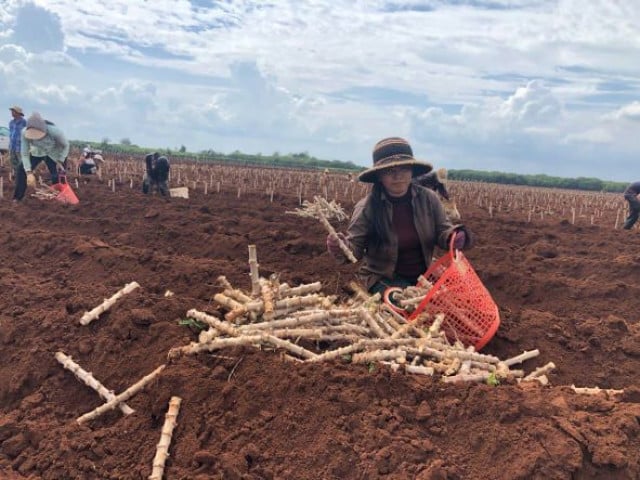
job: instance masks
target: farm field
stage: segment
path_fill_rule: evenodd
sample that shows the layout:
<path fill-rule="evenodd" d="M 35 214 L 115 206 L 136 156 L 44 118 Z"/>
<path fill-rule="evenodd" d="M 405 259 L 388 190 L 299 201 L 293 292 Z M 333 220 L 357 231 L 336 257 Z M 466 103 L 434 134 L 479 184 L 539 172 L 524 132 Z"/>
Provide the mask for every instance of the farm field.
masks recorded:
<path fill-rule="evenodd" d="M 500 308 L 501 326 L 483 352 L 504 359 L 538 348 L 540 356 L 522 363 L 526 373 L 552 361 L 557 367 L 547 375 L 551 384 L 505 382 L 497 386 L 473 383 L 445 384 L 431 377 L 346 362 L 305 363 L 288 361 L 280 350 L 244 346 L 168 359 L 169 350 L 197 341 L 198 331 L 185 320 L 190 309 L 217 313 L 213 296 L 223 290 L 217 278 L 223 274 L 234 287 L 250 292 L 248 245 L 256 246 L 261 277 L 273 274 L 293 286 L 320 281 L 323 292 L 347 299 L 355 267 L 336 263 L 326 252 L 324 228 L 317 221 L 287 214 L 318 194 L 337 201 L 348 213 L 365 190 L 344 175 L 188 164 L 172 165 L 171 186 L 189 186 L 190 199 L 145 196 L 140 192 L 141 162 L 111 160 L 100 178 L 81 179 L 76 190 L 79 206 L 27 197 L 19 206 L 10 202 L 12 186 L 7 166 L 0 168 L 4 189 L 0 212 L 0 479 L 148 479 L 171 396 L 183 399 L 163 475 L 167 479 L 480 479 L 640 479 L 640 230 L 620 231 L 625 207 L 622 196 L 451 182 L 450 188 L 466 223 L 476 236 L 476 247 L 465 253 Z M 117 394 L 164 364 L 166 368 L 144 389 L 125 402 L 136 412 L 126 416 L 117 408 L 79 426 L 75 420 L 105 402 L 60 365 L 54 354 L 62 351 Z M 83 315 L 132 281 L 141 285 L 88 325 L 78 322 Z M 620 394 L 577 394 L 570 386 L 623 390 Z"/>

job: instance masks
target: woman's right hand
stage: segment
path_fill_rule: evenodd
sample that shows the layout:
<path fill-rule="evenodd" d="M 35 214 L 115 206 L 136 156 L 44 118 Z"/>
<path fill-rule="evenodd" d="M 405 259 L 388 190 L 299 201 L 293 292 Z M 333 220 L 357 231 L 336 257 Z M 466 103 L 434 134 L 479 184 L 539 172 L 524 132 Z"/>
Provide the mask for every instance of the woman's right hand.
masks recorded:
<path fill-rule="evenodd" d="M 26 182 L 28 187 L 34 188 L 36 185 L 36 180 L 35 176 L 32 172 L 28 172 L 27 175 Z"/>
<path fill-rule="evenodd" d="M 342 233 L 337 233 L 336 235 L 330 234 L 328 235 L 326 240 L 327 248 L 328 252 L 334 257 L 338 256 L 342 254 L 342 249 L 341 251 L 338 236 L 343 243 L 347 242 L 345 235 Z"/>

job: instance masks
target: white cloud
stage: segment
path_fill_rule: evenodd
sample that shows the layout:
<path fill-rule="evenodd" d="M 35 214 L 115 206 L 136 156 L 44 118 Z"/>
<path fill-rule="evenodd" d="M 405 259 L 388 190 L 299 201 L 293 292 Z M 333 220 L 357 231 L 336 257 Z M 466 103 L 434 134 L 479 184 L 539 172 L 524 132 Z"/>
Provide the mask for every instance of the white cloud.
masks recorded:
<path fill-rule="evenodd" d="M 628 120 L 636 122 L 640 120 L 640 101 L 633 101 L 632 103 L 625 105 L 616 111 L 609 115 L 605 116 L 605 118 L 613 119 L 618 120 Z"/>
<path fill-rule="evenodd" d="M 629 59 L 640 58 L 640 3 L 603 0 L 504 0 L 453 2 L 442 0 L 336 0 L 237 0 L 196 8 L 188 0 L 31 0 L 6 0 L 0 3 L 0 100 L 6 103 L 22 102 L 28 110 L 44 109 L 66 124 L 70 135 L 77 138 L 130 137 L 135 143 L 185 145 L 190 148 L 271 152 L 306 151 L 313 155 L 369 164 L 371 147 L 381 136 L 404 135 L 416 144 L 414 149 L 452 169 L 487 165 L 506 170 L 559 170 L 557 156 L 566 156 L 576 175 L 595 176 L 596 157 L 607 147 L 617 154 L 606 175 L 623 179 L 640 152 L 632 143 L 631 126 L 640 116 L 640 64 Z M 580 153 L 581 161 L 572 162 L 570 145 Z"/>
<path fill-rule="evenodd" d="M 573 133 L 566 136 L 564 140 L 567 143 L 582 143 L 584 142 L 598 144 L 608 144 L 613 141 L 613 137 L 610 132 L 603 128 L 595 128 L 583 132 Z"/>
<path fill-rule="evenodd" d="M 42 105 L 52 105 L 52 104 L 64 106 L 68 105 L 71 102 L 78 99 L 80 95 L 80 91 L 75 86 L 66 86 L 49 85 L 45 86 L 39 86 L 29 89 L 25 92 L 28 98 Z"/>

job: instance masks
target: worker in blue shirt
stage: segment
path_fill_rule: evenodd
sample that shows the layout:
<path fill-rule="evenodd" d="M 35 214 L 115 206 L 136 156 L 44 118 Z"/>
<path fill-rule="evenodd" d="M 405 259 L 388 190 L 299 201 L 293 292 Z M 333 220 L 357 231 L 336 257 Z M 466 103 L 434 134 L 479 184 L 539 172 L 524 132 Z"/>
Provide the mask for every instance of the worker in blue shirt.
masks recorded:
<path fill-rule="evenodd" d="M 12 166 L 14 170 L 14 174 L 16 174 L 22 162 L 21 157 L 21 135 L 22 129 L 26 126 L 26 122 L 22 108 L 18 106 L 11 106 L 10 111 L 13 119 L 9 123 L 10 138 L 9 149 L 9 155 Z"/>

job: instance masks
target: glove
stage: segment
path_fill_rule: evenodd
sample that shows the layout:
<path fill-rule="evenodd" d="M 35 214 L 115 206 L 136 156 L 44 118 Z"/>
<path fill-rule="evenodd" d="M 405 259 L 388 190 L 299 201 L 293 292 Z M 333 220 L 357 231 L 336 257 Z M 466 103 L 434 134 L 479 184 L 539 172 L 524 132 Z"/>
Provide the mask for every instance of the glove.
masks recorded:
<path fill-rule="evenodd" d="M 454 249 L 459 250 L 463 250 L 466 244 L 467 240 L 467 238 L 466 233 L 462 230 L 457 230 L 459 231 L 454 232 L 455 237 L 454 238 L 453 245 Z"/>
<path fill-rule="evenodd" d="M 342 250 L 340 249 L 338 237 L 329 234 L 326 241 L 327 247 L 328 252 L 333 256 L 338 256 L 342 254 Z M 342 241 L 346 243 L 346 236 L 342 233 L 337 233 L 337 235 Z"/>
<path fill-rule="evenodd" d="M 36 180 L 35 176 L 32 172 L 28 172 L 30 173 L 27 173 L 27 186 L 30 187 L 34 188 L 36 185 Z"/>

